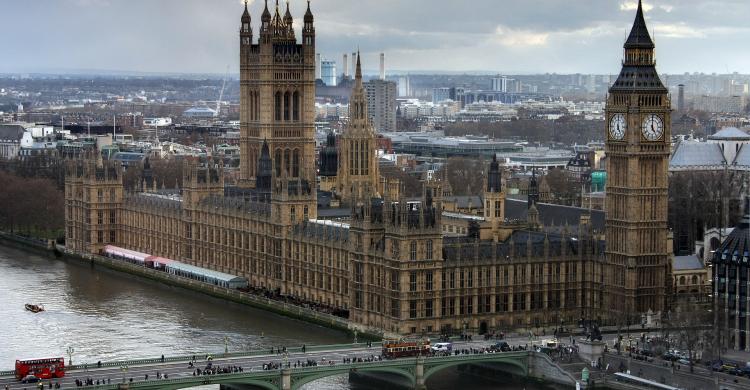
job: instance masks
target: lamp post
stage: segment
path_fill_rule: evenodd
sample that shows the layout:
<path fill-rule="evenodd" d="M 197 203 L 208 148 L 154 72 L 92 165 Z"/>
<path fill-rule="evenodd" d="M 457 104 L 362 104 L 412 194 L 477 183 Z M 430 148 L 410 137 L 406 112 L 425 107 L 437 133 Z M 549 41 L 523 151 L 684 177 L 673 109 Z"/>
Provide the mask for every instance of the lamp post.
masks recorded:
<path fill-rule="evenodd" d="M 70 345 L 67 349 L 67 353 L 69 357 L 69 366 L 72 366 L 72 355 L 75 351 L 75 349 L 71 346 Z"/>
<path fill-rule="evenodd" d="M 228 336 L 224 336 L 225 352 L 225 354 L 228 354 L 228 343 L 229 339 Z"/>
<path fill-rule="evenodd" d="M 357 337 L 358 333 L 356 329 L 354 331 L 354 344 L 357 344 L 358 340 L 357 342 Z"/>
<path fill-rule="evenodd" d="M 128 371 L 128 367 L 125 363 L 125 365 L 120 366 L 120 368 L 123 374 L 123 383 L 126 383 L 126 375 Z"/>

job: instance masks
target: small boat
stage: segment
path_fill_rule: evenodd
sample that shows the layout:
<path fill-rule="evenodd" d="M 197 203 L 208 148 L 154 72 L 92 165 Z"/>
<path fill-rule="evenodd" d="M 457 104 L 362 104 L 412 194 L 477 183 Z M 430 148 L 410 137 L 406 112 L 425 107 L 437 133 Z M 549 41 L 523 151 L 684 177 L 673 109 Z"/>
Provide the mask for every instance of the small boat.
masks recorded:
<path fill-rule="evenodd" d="M 25 304 L 25 309 L 34 313 L 37 313 L 45 310 L 41 305 L 27 304 Z"/>

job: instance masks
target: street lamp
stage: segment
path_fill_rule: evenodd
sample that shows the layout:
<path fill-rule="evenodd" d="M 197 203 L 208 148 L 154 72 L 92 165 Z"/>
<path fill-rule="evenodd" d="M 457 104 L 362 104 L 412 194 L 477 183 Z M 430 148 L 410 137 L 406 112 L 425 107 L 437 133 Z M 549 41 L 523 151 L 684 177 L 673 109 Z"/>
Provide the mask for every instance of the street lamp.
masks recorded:
<path fill-rule="evenodd" d="M 126 383 L 126 375 L 128 371 L 128 367 L 125 363 L 125 365 L 120 366 L 120 368 L 123 373 L 123 383 Z"/>
<path fill-rule="evenodd" d="M 225 354 L 228 354 L 228 343 L 229 339 L 228 336 L 224 336 L 225 352 Z"/>
<path fill-rule="evenodd" d="M 75 351 L 75 349 L 71 346 L 70 345 L 67 349 L 67 353 L 69 357 L 69 366 L 72 366 L 72 355 Z"/>
<path fill-rule="evenodd" d="M 357 342 L 357 337 L 358 333 L 356 329 L 354 331 L 354 344 L 357 344 L 358 340 Z"/>

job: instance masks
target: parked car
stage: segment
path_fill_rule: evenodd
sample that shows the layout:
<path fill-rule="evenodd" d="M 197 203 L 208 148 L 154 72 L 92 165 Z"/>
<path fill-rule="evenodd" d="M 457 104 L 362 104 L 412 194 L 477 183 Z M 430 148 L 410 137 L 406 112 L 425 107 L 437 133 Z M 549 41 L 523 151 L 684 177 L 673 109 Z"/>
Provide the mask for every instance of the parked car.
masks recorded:
<path fill-rule="evenodd" d="M 737 369 L 738 367 L 736 364 L 732 363 L 725 362 L 721 367 L 720 371 L 721 370 L 723 372 L 730 373 L 730 371 L 733 371 Z"/>
<path fill-rule="evenodd" d="M 691 363 L 689 359 L 682 358 L 677 361 L 677 362 L 684 365 L 690 365 L 690 363 Z"/>
<path fill-rule="evenodd" d="M 39 382 L 40 379 L 39 378 L 35 376 L 30 374 L 31 375 L 26 375 L 26 376 L 22 378 L 21 382 L 25 384 L 28 383 L 34 383 Z"/>
<path fill-rule="evenodd" d="M 511 349 L 508 343 L 503 341 L 500 341 L 491 346 L 491 350 L 498 352 L 506 352 L 511 350 Z"/>

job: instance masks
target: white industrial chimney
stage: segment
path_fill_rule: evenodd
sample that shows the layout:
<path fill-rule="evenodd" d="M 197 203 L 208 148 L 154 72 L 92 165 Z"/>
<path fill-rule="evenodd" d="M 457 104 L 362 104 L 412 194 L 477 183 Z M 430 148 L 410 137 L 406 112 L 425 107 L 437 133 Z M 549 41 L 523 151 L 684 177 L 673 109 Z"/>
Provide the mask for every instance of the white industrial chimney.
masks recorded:
<path fill-rule="evenodd" d="M 320 52 L 316 54 L 315 71 L 315 75 L 316 79 L 322 79 L 321 57 L 321 56 Z"/>
<path fill-rule="evenodd" d="M 344 78 L 349 78 L 349 69 L 348 56 L 345 52 L 343 55 L 343 74 Z"/>
<path fill-rule="evenodd" d="M 385 80 L 385 55 L 384 53 L 380 53 L 380 71 L 379 76 L 380 80 Z"/>
<path fill-rule="evenodd" d="M 356 72 L 356 68 L 357 52 L 352 52 L 351 57 L 351 66 L 352 72 Z"/>

